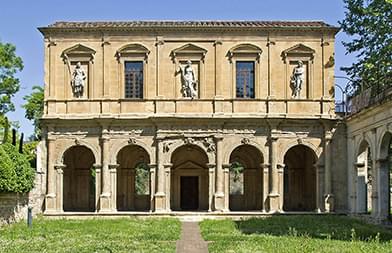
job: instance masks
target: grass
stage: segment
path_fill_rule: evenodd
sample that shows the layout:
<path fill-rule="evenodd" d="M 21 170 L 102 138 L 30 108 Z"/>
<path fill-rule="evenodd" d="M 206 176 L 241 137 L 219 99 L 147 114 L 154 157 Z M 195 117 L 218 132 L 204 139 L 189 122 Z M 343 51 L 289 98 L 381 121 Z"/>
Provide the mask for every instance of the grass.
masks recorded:
<path fill-rule="evenodd" d="M 200 223 L 201 231 L 204 239 L 209 242 L 209 252 L 274 252 L 366 252 L 392 252 L 392 231 L 373 225 L 366 224 L 358 220 L 343 216 L 310 216 L 301 216 L 278 216 L 268 217 L 263 219 L 259 218 L 238 221 L 226 220 L 206 220 Z"/>
<path fill-rule="evenodd" d="M 17 253 L 28 252 L 76 252 L 80 253 L 85 252 L 175 252 L 176 242 L 179 238 L 181 227 L 180 222 L 176 219 L 150 219 L 142 220 L 133 218 L 111 219 L 63 220 L 51 220 L 40 218 L 34 220 L 32 229 L 27 228 L 24 222 L 0 228 L 0 252 L 13 252 Z"/>

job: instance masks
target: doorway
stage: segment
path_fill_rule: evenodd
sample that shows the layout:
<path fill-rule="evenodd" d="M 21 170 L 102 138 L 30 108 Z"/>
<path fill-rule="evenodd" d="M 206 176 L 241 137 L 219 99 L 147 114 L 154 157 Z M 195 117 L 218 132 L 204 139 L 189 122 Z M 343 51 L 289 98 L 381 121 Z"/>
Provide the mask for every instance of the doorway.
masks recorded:
<path fill-rule="evenodd" d="M 181 210 L 197 210 L 199 207 L 199 177 L 197 176 L 181 176 L 180 181 L 180 204 Z"/>

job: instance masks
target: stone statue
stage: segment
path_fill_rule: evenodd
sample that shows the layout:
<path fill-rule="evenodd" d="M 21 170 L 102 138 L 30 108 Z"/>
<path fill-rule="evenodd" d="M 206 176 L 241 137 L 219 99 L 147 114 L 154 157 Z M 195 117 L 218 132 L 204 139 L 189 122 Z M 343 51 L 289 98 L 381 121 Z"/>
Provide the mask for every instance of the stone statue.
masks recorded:
<path fill-rule="evenodd" d="M 195 78 L 194 72 L 192 67 L 192 63 L 189 59 L 186 63 L 185 67 L 180 67 L 181 74 L 182 80 L 182 89 L 181 91 L 183 95 L 183 97 L 187 97 L 196 98 L 197 96 L 197 85 L 198 81 Z"/>
<path fill-rule="evenodd" d="M 71 83 L 73 91 L 74 97 L 75 97 L 79 98 L 83 96 L 84 89 L 85 85 L 86 74 L 84 70 L 82 69 L 81 64 L 79 61 L 76 65 L 74 70 L 72 74 L 72 79 Z"/>
<path fill-rule="evenodd" d="M 294 68 L 293 73 L 291 79 L 291 85 L 293 90 L 292 95 L 293 98 L 299 98 L 300 96 L 300 91 L 301 91 L 304 80 L 304 72 L 305 70 L 303 66 L 303 62 L 302 61 L 298 61 L 298 63 L 296 67 Z"/>

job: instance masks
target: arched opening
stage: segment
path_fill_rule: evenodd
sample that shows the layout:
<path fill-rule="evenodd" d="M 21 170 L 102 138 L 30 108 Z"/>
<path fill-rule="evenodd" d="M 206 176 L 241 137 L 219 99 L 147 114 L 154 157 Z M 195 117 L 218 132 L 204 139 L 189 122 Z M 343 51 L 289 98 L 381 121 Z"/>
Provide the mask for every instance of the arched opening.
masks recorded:
<path fill-rule="evenodd" d="M 258 210 L 262 209 L 263 202 L 262 198 L 263 180 L 262 170 L 260 166 L 263 161 L 262 155 L 256 147 L 249 145 L 242 145 L 233 150 L 230 156 L 229 185 L 229 206 L 230 210 L 237 211 Z"/>
<path fill-rule="evenodd" d="M 128 145 L 120 150 L 117 156 L 117 162 L 119 166 L 117 172 L 117 210 L 122 211 L 143 211 L 150 210 L 150 173 L 148 164 L 150 163 L 149 155 L 145 149 L 136 145 Z"/>
<path fill-rule="evenodd" d="M 372 182 L 373 178 L 372 171 L 372 156 L 369 144 L 365 140 L 361 142 L 358 152 L 357 157 L 357 207 L 359 213 L 371 213 L 372 207 Z"/>
<path fill-rule="evenodd" d="M 379 195 L 380 207 L 380 216 L 383 218 L 387 218 L 392 219 L 392 134 L 388 132 L 383 136 L 381 144 L 380 153 L 380 166 L 379 170 L 380 176 L 379 174 L 380 185 L 379 189 L 380 189 Z"/>
<path fill-rule="evenodd" d="M 75 146 L 68 149 L 65 153 L 63 159 L 65 166 L 63 177 L 63 211 L 96 211 L 96 188 L 95 171 L 92 166 L 95 162 L 95 158 L 93 152 L 88 148 L 84 146 Z"/>
<path fill-rule="evenodd" d="M 208 158 L 205 152 L 200 148 L 195 145 L 185 145 L 176 149 L 173 153 L 171 159 L 172 164 L 171 179 L 171 209 L 179 211 L 196 210 L 208 210 L 209 206 L 209 201 L 208 166 L 207 168 Z"/>
<path fill-rule="evenodd" d="M 317 198 L 316 193 L 316 172 L 315 165 L 317 161 L 317 157 L 314 151 L 305 145 L 296 145 L 287 151 L 284 157 L 284 162 L 285 166 L 284 171 L 284 198 L 283 209 L 286 211 L 315 211 Z"/>

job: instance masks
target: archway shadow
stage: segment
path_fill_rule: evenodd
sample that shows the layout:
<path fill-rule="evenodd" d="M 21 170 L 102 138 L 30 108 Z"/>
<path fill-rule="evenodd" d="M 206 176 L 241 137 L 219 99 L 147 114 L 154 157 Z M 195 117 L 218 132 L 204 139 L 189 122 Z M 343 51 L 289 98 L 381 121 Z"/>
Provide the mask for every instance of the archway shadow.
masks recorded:
<path fill-rule="evenodd" d="M 378 240 L 382 242 L 392 241 L 392 231 L 375 225 L 366 224 L 362 221 L 347 217 L 348 216 L 334 215 L 277 215 L 264 218 L 253 218 L 244 220 L 236 221 L 236 228 L 242 233 L 247 235 L 256 234 L 263 234 L 275 236 L 287 236 L 315 238 L 318 239 L 349 241 L 365 241 Z"/>

